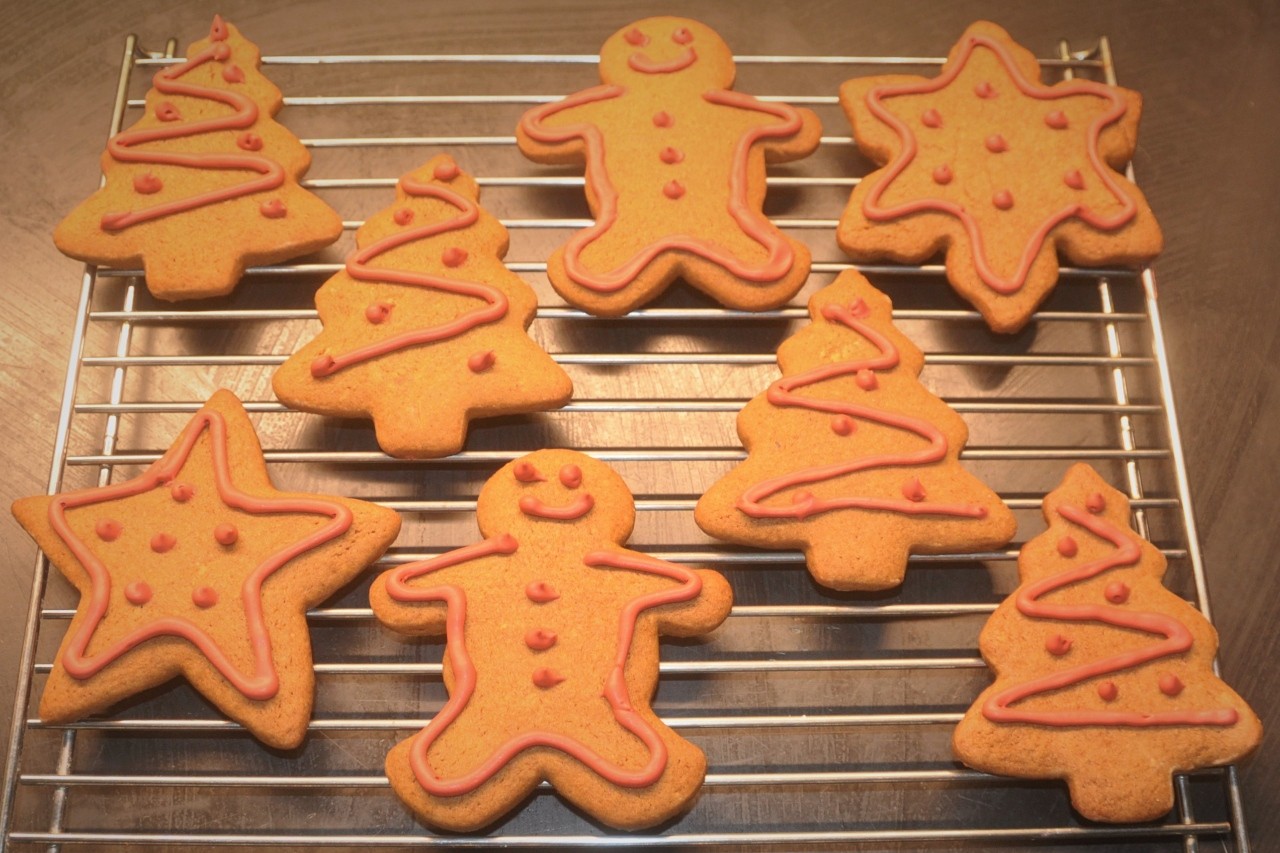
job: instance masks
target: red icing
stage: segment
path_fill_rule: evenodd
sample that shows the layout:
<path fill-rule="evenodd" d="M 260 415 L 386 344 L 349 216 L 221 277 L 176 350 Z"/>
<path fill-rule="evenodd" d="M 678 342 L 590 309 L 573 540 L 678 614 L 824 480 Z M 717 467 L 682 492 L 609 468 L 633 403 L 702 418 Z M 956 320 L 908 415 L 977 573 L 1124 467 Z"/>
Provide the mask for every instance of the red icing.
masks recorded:
<path fill-rule="evenodd" d="M 223 523 L 214 528 L 214 539 L 220 544 L 228 547 L 234 545 L 238 540 L 239 536 L 238 529 L 233 525 L 229 523 Z"/>
<path fill-rule="evenodd" d="M 992 204 L 997 208 L 1003 210 L 1008 210 L 1013 206 L 1014 200 L 1010 191 L 1006 189 L 1002 189 L 994 194 L 992 198 Z"/>
<path fill-rule="evenodd" d="M 474 353 L 468 357 L 467 364 L 470 371 L 474 373 L 478 373 L 486 371 L 492 367 L 496 361 L 496 355 L 493 350 L 486 350 Z"/>
<path fill-rule="evenodd" d="M 173 499 L 180 503 L 184 503 L 194 496 L 195 492 L 194 488 L 188 484 L 184 483 L 175 483 L 170 487 L 170 492 Z"/>
<path fill-rule="evenodd" d="M 1068 668 L 1006 689 L 990 697 L 983 705 L 983 715 L 994 722 L 1070 727 L 1095 725 L 1137 727 L 1185 725 L 1225 726 L 1236 723 L 1239 714 L 1232 708 L 1145 713 L 1099 710 L 1023 710 L 1009 706 L 1034 696 L 1054 692 L 1100 676 L 1128 670 L 1159 659 L 1181 655 L 1191 647 L 1193 638 L 1186 625 L 1165 614 L 1083 604 L 1055 604 L 1042 600 L 1058 590 L 1093 578 L 1118 567 L 1137 565 L 1142 553 L 1136 538 L 1104 519 L 1093 516 L 1077 507 L 1058 506 L 1057 513 L 1070 522 L 1111 543 L 1115 550 L 1106 556 L 1021 587 L 1015 597 L 1017 609 L 1028 618 L 1099 623 L 1163 637 L 1159 643 Z"/>
<path fill-rule="evenodd" d="M 752 518 L 804 518 L 819 513 L 840 509 L 862 509 L 887 511 L 913 515 L 941 515 L 984 519 L 988 510 L 980 506 L 885 498 L 850 496 L 825 499 L 806 493 L 802 500 L 798 494 L 790 506 L 766 506 L 762 502 L 781 491 L 803 485 L 835 479 L 850 474 L 872 469 L 932 464 L 946 457 L 948 446 L 946 438 L 937 427 L 925 420 L 898 413 L 875 409 L 861 404 L 803 396 L 796 389 L 844 376 L 857 376 L 860 371 L 892 370 L 899 364 L 899 353 L 890 340 L 857 318 L 853 308 L 830 304 L 823 307 L 822 315 L 827 321 L 841 324 L 857 333 L 877 348 L 877 354 L 870 358 L 821 365 L 808 371 L 778 380 L 767 391 L 768 402 L 779 407 L 796 407 L 868 421 L 913 433 L 928 442 L 928 446 L 909 452 L 869 456 L 850 461 L 804 469 L 767 480 L 747 490 L 736 502 L 737 508 Z"/>
<path fill-rule="evenodd" d="M 1177 676 L 1170 673 L 1162 673 L 1158 679 L 1158 686 L 1161 692 L 1170 697 L 1176 696 L 1182 692 L 1184 688 L 1184 684 Z"/>
<path fill-rule="evenodd" d="M 1060 634 L 1055 634 L 1046 640 L 1045 647 L 1048 652 L 1055 656 L 1064 656 L 1069 652 L 1072 646 L 1072 641 Z"/>
<path fill-rule="evenodd" d="M 162 181 L 152 173 L 147 172 L 135 176 L 133 183 L 135 191 L 141 194 L 153 194 L 160 191 L 163 187 Z"/>
<path fill-rule="evenodd" d="M 952 170 L 946 163 L 935 168 L 932 174 L 933 180 L 940 185 L 945 185 L 951 182 L 954 176 Z"/>
<path fill-rule="evenodd" d="M 1081 173 L 1078 169 L 1073 169 L 1066 172 L 1063 177 L 1064 184 L 1070 188 L 1080 190 L 1084 189 L 1084 179 Z"/>
<path fill-rule="evenodd" d="M 1128 585 L 1120 581 L 1113 581 L 1107 585 L 1104 591 L 1104 597 L 1113 604 L 1119 605 L 1127 602 L 1130 596 L 1130 589 Z"/>
<path fill-rule="evenodd" d="M 414 211 L 408 208 L 400 208 L 393 215 L 393 219 L 395 223 L 402 226 L 407 225 L 412 222 L 415 217 Z"/>
<path fill-rule="evenodd" d="M 566 680 L 566 677 L 555 670 L 548 667 L 540 667 L 535 669 L 532 675 L 532 680 L 535 685 L 543 689 L 548 689 L 553 687 Z"/>
<path fill-rule="evenodd" d="M 270 199 L 260 204 L 260 212 L 262 216 L 271 219 L 278 219 L 287 216 L 287 209 L 281 200 L 277 199 Z"/>
<path fill-rule="evenodd" d="M 215 606 L 219 599 L 217 592 L 209 586 L 200 586 L 192 592 L 192 600 L 195 605 L 202 609 L 206 609 Z"/>
<path fill-rule="evenodd" d="M 1099 493 L 1093 493 L 1088 496 L 1085 504 L 1088 511 L 1094 514 L 1101 513 L 1105 508 L 1106 502 L 1103 496 Z"/>
<path fill-rule="evenodd" d="M 216 13 L 211 23 L 210 39 L 216 42 L 225 41 L 229 35 L 229 31 L 221 16 Z"/>
<path fill-rule="evenodd" d="M 247 131 L 236 136 L 236 142 L 237 146 L 244 150 L 251 151 L 257 151 L 262 149 L 264 144 L 263 139 L 258 134 Z"/>
<path fill-rule="evenodd" d="M 463 264 L 468 259 L 468 251 L 459 247 L 449 247 L 444 250 L 441 257 L 442 262 L 446 267 L 455 268 Z"/>
<path fill-rule="evenodd" d="M 582 472 L 579 466 L 572 464 L 567 464 L 560 469 L 559 478 L 562 484 L 567 488 L 574 489 L 578 487 L 582 481 Z"/>
<path fill-rule="evenodd" d="M 486 302 L 485 306 L 467 312 L 446 323 L 399 334 L 345 353 L 319 356 L 311 365 L 311 374 L 317 378 L 329 375 L 352 365 L 407 348 L 458 337 L 475 328 L 501 319 L 508 312 L 508 299 L 501 290 L 484 283 L 446 278 L 426 273 L 370 266 L 372 260 L 383 253 L 411 242 L 471 226 L 479 219 L 479 208 L 474 202 L 443 186 L 419 182 L 408 176 L 400 179 L 399 186 L 407 195 L 439 199 L 458 209 L 459 216 L 392 234 L 350 255 L 346 263 L 346 271 L 351 277 L 362 281 L 383 282 L 420 287 L 477 298 Z"/>
<path fill-rule="evenodd" d="M 181 120 L 181 114 L 177 107 L 171 102 L 167 101 L 163 101 L 156 106 L 155 113 L 156 117 L 163 122 L 172 122 Z"/>
<path fill-rule="evenodd" d="M 832 431 L 841 436 L 847 436 L 853 433 L 856 429 L 856 423 L 846 415 L 836 415 L 831 420 L 831 427 Z"/>
<path fill-rule="evenodd" d="M 901 490 L 904 497 L 913 502 L 923 502 L 926 498 L 926 493 L 924 488 L 918 477 L 913 477 L 902 485 Z"/>
<path fill-rule="evenodd" d="M 137 606 L 141 606 L 147 603 L 152 599 L 153 593 L 152 588 L 144 581 L 134 581 L 125 586 L 124 595 L 127 601 Z"/>
<path fill-rule="evenodd" d="M 1107 702 L 1114 701 L 1118 696 L 1118 689 L 1114 682 L 1108 680 L 1101 682 L 1097 685 L 1097 692 L 1100 698 Z"/>
<path fill-rule="evenodd" d="M 632 53 L 628 58 L 627 64 L 632 70 L 646 74 L 666 74 L 678 72 L 692 65 L 697 59 L 696 51 L 691 47 L 686 47 L 674 58 L 664 62 L 658 62 L 651 59 L 643 53 Z"/>
<path fill-rule="evenodd" d="M 663 187 L 663 194 L 668 198 L 674 200 L 681 198 L 686 192 L 684 187 L 679 181 L 671 180 L 666 183 Z"/>
<path fill-rule="evenodd" d="M 1099 83 L 1078 79 L 1047 87 L 1029 81 L 1021 72 L 1004 46 L 988 37 L 974 35 L 966 40 L 960 53 L 943 74 L 930 80 L 874 87 L 866 94 L 868 109 L 879 119 L 897 132 L 903 149 L 864 199 L 863 212 L 870 221 L 885 221 L 925 211 L 947 212 L 961 221 L 969 237 L 975 269 L 982 280 L 997 293 L 1010 294 L 1021 289 L 1031 266 L 1049 232 L 1062 221 L 1077 216 L 1096 230 L 1113 230 L 1128 222 L 1136 215 L 1137 206 L 1111 175 L 1098 151 L 1098 138 L 1103 128 L 1118 120 L 1126 112 L 1126 103 L 1117 92 Z M 884 106 L 882 99 L 903 95 L 933 94 L 951 84 L 961 72 L 977 46 L 991 50 L 1003 66 L 1011 81 L 1023 95 L 1040 100 L 1052 100 L 1084 94 L 1105 98 L 1111 107 L 1092 122 L 1087 133 L 1086 144 L 1089 161 L 1107 188 L 1121 204 L 1120 210 L 1109 216 L 1099 215 L 1078 201 L 1072 201 L 1050 214 L 1032 234 L 1013 275 L 1004 277 L 994 272 L 988 261 L 982 235 L 976 220 L 962 205 L 943 199 L 920 199 L 882 208 L 881 199 L 888 188 L 916 157 L 918 146 L 913 130 Z M 995 97 L 997 93 L 991 83 L 983 81 L 974 90 L 982 98 Z"/>
<path fill-rule="evenodd" d="M 1070 536 L 1063 536 L 1058 541 L 1056 546 L 1058 553 L 1067 558 L 1072 558 L 1076 556 L 1078 552 L 1078 545 L 1074 538 Z"/>
<path fill-rule="evenodd" d="M 520 461 L 513 467 L 513 474 L 518 481 L 526 483 L 546 481 L 545 479 L 529 461 Z"/>
<path fill-rule="evenodd" d="M 934 108 L 929 108 L 924 111 L 921 117 L 922 124 L 931 128 L 940 128 L 943 122 L 939 112 Z"/>
<path fill-rule="evenodd" d="M 667 164 L 676 164 L 682 162 L 684 158 L 683 152 L 677 148 L 668 146 L 662 149 L 659 154 L 660 160 Z"/>
<path fill-rule="evenodd" d="M 118 162 L 176 166 L 194 169 L 259 173 L 257 178 L 138 210 L 103 214 L 100 227 L 107 231 L 118 231 L 146 221 L 277 188 L 284 184 L 285 174 L 281 165 L 265 157 L 233 154 L 210 154 L 153 149 L 135 150 L 135 146 L 211 133 L 248 128 L 259 119 L 259 107 L 251 98 L 239 93 L 180 81 L 189 72 L 228 53 L 226 44 L 217 41 L 181 64 L 161 70 L 153 79 L 153 86 L 159 93 L 216 101 L 233 109 L 232 113 L 166 127 L 129 130 L 112 137 L 107 144 L 108 154 Z M 157 116 L 167 124 L 179 120 L 176 108 L 167 101 L 157 106 Z M 236 140 L 241 149 L 256 150 L 261 147 L 261 139 L 256 134 L 243 133 Z M 256 146 L 249 146 L 249 140 L 256 141 Z"/>
<path fill-rule="evenodd" d="M 856 372 L 855 377 L 855 383 L 862 389 L 866 391 L 876 390 L 879 386 L 879 382 L 874 372 L 869 369 L 861 369 Z"/>
<path fill-rule="evenodd" d="M 995 153 L 1002 153 L 1008 151 L 1009 147 L 1008 143 L 1002 135 L 995 134 L 987 137 L 983 142 L 988 151 Z"/>
<path fill-rule="evenodd" d="M 242 69 L 238 65 L 230 64 L 224 67 L 222 71 L 222 78 L 229 83 L 240 83 L 245 81 L 245 75 Z"/>
<path fill-rule="evenodd" d="M 177 542 L 175 537 L 168 533 L 162 532 L 154 535 L 150 542 L 151 551 L 163 554 L 171 550 L 176 546 Z"/>
<path fill-rule="evenodd" d="M 1068 119 L 1064 112 L 1060 110 L 1054 110 L 1045 115 L 1045 124 L 1051 128 L 1056 129 L 1064 129 L 1068 127 Z"/>
<path fill-rule="evenodd" d="M 556 600 L 560 597 L 558 593 L 550 583 L 539 581 L 535 581 L 528 585 L 525 592 L 528 599 L 536 603 L 542 604 L 551 602 Z"/>
<path fill-rule="evenodd" d="M 122 526 L 119 522 L 112 519 L 101 519 L 95 525 L 95 533 L 101 540 L 109 542 L 117 539 L 122 533 Z"/>
<path fill-rule="evenodd" d="M 576 520 L 587 514 L 594 506 L 594 498 L 588 493 L 583 493 L 568 504 L 563 506 L 554 506 L 546 504 L 534 496 L 528 495 L 519 498 L 519 508 L 525 515 L 554 520 Z"/>
<path fill-rule="evenodd" d="M 525 636 L 525 643 L 528 648 L 537 651 L 544 651 L 553 647 L 558 642 L 558 636 L 553 630 L 540 629 L 530 629 Z"/>
<path fill-rule="evenodd" d="M 453 180 L 460 174 L 460 170 L 456 163 L 451 160 L 438 164 L 433 171 L 433 177 L 437 180 L 449 182 Z"/>
<path fill-rule="evenodd" d="M 633 27 L 624 34 L 625 41 L 634 46 L 646 46 L 649 42 L 649 37 L 637 28 Z"/>
<path fill-rule="evenodd" d="M 75 679 L 89 678 L 136 646 L 155 636 L 178 636 L 190 641 L 231 684 L 249 699 L 268 700 L 278 692 L 279 682 L 271 655 L 271 644 L 262 610 L 261 587 L 264 581 L 290 560 L 345 533 L 352 523 L 352 512 L 342 504 L 305 498 L 260 498 L 241 492 L 232 484 L 227 449 L 227 430 L 224 418 L 216 411 L 201 411 L 187 427 L 178 445 L 139 476 L 120 484 L 65 493 L 49 503 L 49 523 L 88 574 L 92 585 L 81 624 L 75 629 L 62 656 L 63 668 Z M 66 519 L 66 510 L 139 495 L 173 479 L 184 466 L 197 441 L 207 431 L 219 498 L 229 507 L 254 514 L 305 513 L 328 516 L 329 521 L 310 534 L 268 556 L 247 576 L 241 589 L 241 602 L 245 612 L 245 628 L 254 659 L 253 673 L 242 674 L 210 636 L 192 622 L 179 617 L 164 617 L 140 626 L 106 647 L 87 654 L 88 645 L 107 610 L 112 579 L 105 565 L 72 531 Z"/>
<path fill-rule="evenodd" d="M 686 27 L 680 27 L 673 31 L 671 38 L 674 43 L 685 45 L 693 41 L 693 35 Z"/>
<path fill-rule="evenodd" d="M 660 238 L 611 271 L 596 274 L 584 268 L 579 257 L 584 249 L 614 225 L 618 216 L 618 195 L 606 169 L 603 137 L 597 125 L 582 123 L 554 129 L 542 127 L 543 120 L 565 109 L 619 97 L 626 92 L 624 86 L 604 85 L 579 92 L 555 103 L 529 111 L 521 118 L 521 127 L 530 138 L 543 143 L 558 143 L 580 138 L 586 142 L 586 182 L 599 204 L 595 225 L 577 233 L 567 242 L 564 252 L 565 271 L 573 281 L 595 292 L 612 293 L 626 286 L 659 255 L 668 251 L 686 251 L 719 265 L 738 278 L 754 282 L 773 282 L 783 277 L 792 266 L 794 251 L 781 233 L 760 213 L 751 209 L 748 197 L 751 149 L 761 139 L 793 136 L 804 127 L 798 111 L 783 104 L 763 103 L 750 96 L 727 90 L 710 90 L 701 97 L 711 104 L 761 112 L 781 120 L 780 124 L 754 126 L 740 137 L 734 149 L 728 200 L 728 212 L 745 234 L 769 251 L 768 258 L 758 266 L 746 264 L 716 244 L 686 235 L 673 235 Z M 672 119 L 665 111 L 654 115 L 654 123 L 663 128 L 671 125 Z"/>
<path fill-rule="evenodd" d="M 371 323 L 376 325 L 385 322 L 388 318 L 392 310 L 393 306 L 387 302 L 379 301 L 375 301 L 367 306 L 365 310 L 366 319 Z"/>

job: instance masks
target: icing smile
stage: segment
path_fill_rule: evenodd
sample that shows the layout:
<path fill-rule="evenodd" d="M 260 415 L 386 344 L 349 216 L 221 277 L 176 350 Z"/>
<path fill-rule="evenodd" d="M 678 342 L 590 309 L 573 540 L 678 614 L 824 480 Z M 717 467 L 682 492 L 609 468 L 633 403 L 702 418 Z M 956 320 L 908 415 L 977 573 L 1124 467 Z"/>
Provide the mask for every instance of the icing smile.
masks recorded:
<path fill-rule="evenodd" d="M 663 74 L 677 72 L 691 66 L 697 59 L 697 55 L 693 47 L 685 47 L 682 52 L 673 59 L 666 62 L 655 62 L 641 52 L 632 53 L 628 58 L 628 66 L 633 70 L 647 74 Z"/>
<path fill-rule="evenodd" d="M 519 501 L 519 508 L 526 515 L 555 520 L 575 520 L 581 518 L 593 508 L 594 500 L 590 494 L 584 493 L 568 504 L 563 506 L 551 506 L 532 496 L 524 496 Z"/>

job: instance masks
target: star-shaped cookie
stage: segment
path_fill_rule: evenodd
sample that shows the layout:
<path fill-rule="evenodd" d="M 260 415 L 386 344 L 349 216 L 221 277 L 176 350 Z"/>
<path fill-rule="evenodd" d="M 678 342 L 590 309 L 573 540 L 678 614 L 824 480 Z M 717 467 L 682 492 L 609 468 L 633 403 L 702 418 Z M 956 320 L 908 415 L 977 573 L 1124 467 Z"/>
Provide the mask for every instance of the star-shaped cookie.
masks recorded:
<path fill-rule="evenodd" d="M 1141 191 L 1119 173 L 1134 153 L 1141 102 L 1138 93 L 1080 78 L 1042 86 L 1037 59 L 994 23 L 976 22 L 963 34 L 936 78 L 896 75 L 853 79 L 842 84 L 840 97 L 860 149 L 883 167 L 864 178 L 855 189 L 837 231 L 838 244 L 853 257 L 916 263 L 945 248 L 947 277 L 960 294 L 978 308 L 994 331 L 1017 332 L 1050 292 L 1058 277 L 1058 252 L 1079 265 L 1140 264 L 1160 253 L 1161 232 Z"/>
<path fill-rule="evenodd" d="M 371 503 L 339 497 L 281 492 L 273 488 L 255 431 L 237 397 L 219 390 L 193 418 L 164 455 L 135 478 L 103 487 L 21 499 L 12 506 L 15 516 L 82 596 L 57 654 L 41 700 L 40 717 L 47 722 L 70 722 L 180 675 L 221 710 L 270 746 L 292 749 L 302 741 L 313 704 L 314 678 L 305 613 L 358 575 L 384 552 L 399 532 L 399 514 Z"/>

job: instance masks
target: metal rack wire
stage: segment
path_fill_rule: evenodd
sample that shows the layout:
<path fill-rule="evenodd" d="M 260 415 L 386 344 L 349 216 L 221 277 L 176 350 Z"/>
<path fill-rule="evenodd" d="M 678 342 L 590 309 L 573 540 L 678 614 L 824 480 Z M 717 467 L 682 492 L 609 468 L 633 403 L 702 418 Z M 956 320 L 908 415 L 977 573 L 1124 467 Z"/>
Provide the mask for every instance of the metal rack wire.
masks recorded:
<path fill-rule="evenodd" d="M 573 374 L 580 392 L 564 411 L 475 428 L 466 452 L 431 462 L 394 461 L 377 450 L 367 430 L 290 412 L 270 398 L 264 378 L 316 324 L 309 296 L 341 257 L 252 269 L 235 297 L 178 308 L 152 304 L 133 270 L 85 269 L 48 489 L 107 482 L 155 459 L 208 384 L 233 386 L 258 420 L 276 480 L 377 499 L 405 514 L 406 533 L 379 566 L 414 560 L 471 541 L 475 490 L 496 466 L 544 443 L 570 443 L 620 467 L 637 494 L 641 520 L 633 544 L 665 559 L 714 566 L 728 574 L 739 600 L 728 623 L 708 642 L 664 646 L 664 680 L 655 707 L 667 722 L 706 749 L 711 765 L 703 795 L 685 818 L 649 834 L 608 834 L 541 792 L 505 824 L 483 836 L 434 836 L 404 814 L 379 770 L 387 746 L 424 725 L 443 700 L 439 644 L 398 641 L 374 623 L 361 586 L 309 614 L 317 646 L 318 702 L 307 745 L 294 754 L 269 753 L 181 687 L 131 704 L 114 715 L 69 725 L 42 724 L 31 704 L 74 607 L 69 590 L 38 556 L 0 818 L 4 844 L 14 847 L 405 847 L 591 846 L 845 849 L 865 842 L 884 847 L 1113 844 L 1116 849 L 1249 848 L 1234 768 L 1178 777 L 1175 814 L 1154 825 L 1103 827 L 1076 819 L 1060 786 L 1001 779 L 962 769 L 948 755 L 949 730 L 987 678 L 975 642 L 985 618 L 1015 582 L 1015 550 L 915 558 L 904 588 L 882 596 L 836 595 L 809 584 L 799 555 L 722 547 L 705 538 L 686 518 L 702 488 L 743 454 L 732 435 L 733 415 L 771 376 L 774 346 L 805 313 L 802 298 L 848 265 L 826 241 L 857 164 L 849 136 L 824 136 L 820 154 L 768 179 L 793 209 L 773 220 L 815 246 L 814 280 L 794 305 L 759 315 L 723 310 L 679 292 L 620 321 L 595 320 L 558 302 L 545 283 L 545 263 L 517 258 L 507 265 L 535 283 L 542 302 L 533 332 Z M 895 316 L 926 351 L 925 381 L 969 421 L 975 437 L 963 455 L 1018 513 L 1022 540 L 1039 530 L 1038 504 L 1070 460 L 1088 459 L 1133 499 L 1136 526 L 1170 558 L 1169 584 L 1210 615 L 1152 271 L 1063 269 L 1063 282 L 1026 333 L 996 339 L 949 293 L 938 266 L 857 265 L 896 300 Z M 515 236 L 556 241 L 589 219 L 551 216 L 531 199 L 568 187 L 562 206 L 581 208 L 581 176 L 551 175 L 520 160 L 502 110 L 552 100 L 553 95 L 481 94 L 300 95 L 285 99 L 292 115 L 322 108 L 338 133 L 304 138 L 313 152 L 382 156 L 403 149 L 453 149 L 506 209 L 534 208 L 502 219 Z M 343 65 L 372 70 L 391 66 L 514 65 L 549 73 L 596 63 L 597 56 L 530 55 L 265 56 L 268 74 L 294 72 L 305 90 L 309 73 Z M 368 108 L 484 109 L 492 132 L 446 136 L 353 136 L 352 110 Z M 844 77 L 886 66 L 938 66 L 941 58 L 741 56 L 738 65 L 787 72 L 816 88 L 808 71 L 830 69 Z M 112 133 L 141 102 L 134 70 L 174 60 L 141 51 L 127 38 L 113 113 Z M 368 210 L 381 207 L 396 178 L 314 176 L 306 183 L 347 213 L 345 193 L 373 190 Z M 1046 68 L 1116 80 L 1106 39 L 1095 49 L 1042 61 Z M 778 95 L 769 98 L 830 109 L 834 96 Z M 499 167 L 469 166 L 490 150 L 505 158 Z M 689 377 L 705 378 L 724 393 L 699 393 Z M 1052 447 L 1024 442 L 1052 436 Z"/>

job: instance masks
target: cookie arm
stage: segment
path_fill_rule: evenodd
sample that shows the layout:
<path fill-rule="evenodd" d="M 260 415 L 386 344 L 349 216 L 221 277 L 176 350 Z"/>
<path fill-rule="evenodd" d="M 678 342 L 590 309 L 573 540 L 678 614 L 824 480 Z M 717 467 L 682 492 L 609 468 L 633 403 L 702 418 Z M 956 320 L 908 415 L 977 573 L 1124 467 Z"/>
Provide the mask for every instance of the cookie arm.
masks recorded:
<path fill-rule="evenodd" d="M 600 131 L 593 118 L 598 111 L 598 105 L 621 95 L 625 90 L 619 85 L 602 85 L 581 91 L 558 101 L 529 110 L 521 117 L 516 134 L 518 146 L 525 155 L 534 161 L 554 164 L 578 162 L 587 148 L 600 144 Z"/>
<path fill-rule="evenodd" d="M 812 153 L 820 143 L 821 123 L 816 114 L 810 110 L 779 103 L 763 102 L 753 96 L 729 90 L 711 90 L 703 94 L 703 99 L 714 105 L 755 113 L 755 125 L 760 129 L 751 134 L 752 144 L 759 142 L 769 162 L 782 162 L 802 158 Z"/>
<path fill-rule="evenodd" d="M 732 601 L 732 592 L 722 576 L 713 571 L 690 569 L 637 552 L 626 550 L 618 552 L 597 551 L 586 554 L 584 561 L 588 566 L 624 569 L 652 575 L 656 579 L 677 581 L 680 585 L 674 589 L 664 582 L 659 590 L 632 600 L 623 611 L 623 624 L 633 624 L 642 610 L 662 606 L 656 613 L 659 632 L 675 636 L 693 636 L 711 631 L 727 617 Z M 621 656 L 625 660 L 625 647 Z"/>
<path fill-rule="evenodd" d="M 492 538 L 424 560 L 414 562 L 386 572 L 376 580 L 370 590 L 370 602 L 377 618 L 392 629 L 409 635 L 430 636 L 446 633 L 447 607 L 440 607 L 462 591 L 457 585 L 451 584 L 438 573 L 445 569 L 495 555 L 508 555 L 514 553 L 518 546 L 515 539 L 508 534 Z M 412 581 L 428 575 L 433 583 L 429 586 L 411 585 Z"/>

